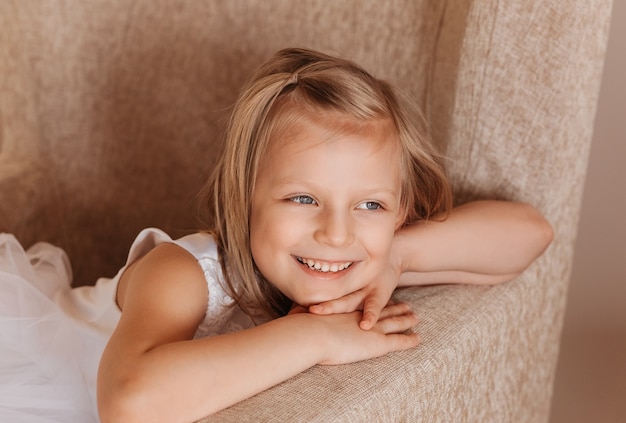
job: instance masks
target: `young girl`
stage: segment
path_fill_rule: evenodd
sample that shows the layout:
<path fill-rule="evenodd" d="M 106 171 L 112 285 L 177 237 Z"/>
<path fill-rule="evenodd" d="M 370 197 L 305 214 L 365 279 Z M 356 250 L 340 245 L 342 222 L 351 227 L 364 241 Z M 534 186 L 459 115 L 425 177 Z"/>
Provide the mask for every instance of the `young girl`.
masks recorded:
<path fill-rule="evenodd" d="M 393 89 L 351 62 L 308 50 L 290 49 L 279 51 L 255 74 L 238 99 L 231 118 L 224 152 L 207 189 L 213 229 L 175 240 L 156 228 L 142 231 L 132 245 L 127 263 L 113 279 L 100 279 L 94 287 L 69 288 L 70 272 L 63 252 L 47 244 L 38 244 L 25 253 L 10 234 L 0 237 L 0 270 L 2 322 L 0 420 L 15 421 L 23 415 L 61 421 L 98 421 L 94 407 L 97 386 L 97 408 L 101 422 L 164 421 L 194 421 L 251 396 L 314 366 L 354 362 L 417 346 L 418 336 L 411 331 L 418 321 L 408 305 L 388 303 L 393 290 L 400 286 L 442 283 L 500 283 L 514 278 L 542 253 L 552 239 L 551 227 L 530 205 L 490 201 L 470 203 L 451 210 L 451 193 L 440 160 Z"/>

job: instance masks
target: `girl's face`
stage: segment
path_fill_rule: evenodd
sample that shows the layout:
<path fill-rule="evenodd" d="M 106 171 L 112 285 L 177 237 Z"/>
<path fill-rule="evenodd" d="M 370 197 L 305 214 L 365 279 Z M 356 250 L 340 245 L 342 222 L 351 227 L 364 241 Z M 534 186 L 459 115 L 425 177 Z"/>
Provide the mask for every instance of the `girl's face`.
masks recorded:
<path fill-rule="evenodd" d="M 306 306 L 338 298 L 364 287 L 386 267 L 395 231 L 402 222 L 403 214 L 400 209 L 400 153 L 390 121 L 376 121 L 366 124 L 357 124 L 339 116 L 339 131 L 328 130 L 321 122 L 310 119 L 292 125 L 276 136 L 260 163 L 253 196 L 250 220 L 250 239 L 253 259 L 264 276 L 295 303 Z"/>

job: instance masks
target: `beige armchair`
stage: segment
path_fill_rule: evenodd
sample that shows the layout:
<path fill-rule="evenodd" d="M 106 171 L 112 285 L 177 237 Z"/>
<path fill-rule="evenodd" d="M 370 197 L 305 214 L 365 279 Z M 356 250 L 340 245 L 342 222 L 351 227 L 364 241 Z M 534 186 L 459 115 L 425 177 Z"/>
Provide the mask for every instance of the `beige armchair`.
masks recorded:
<path fill-rule="evenodd" d="M 155 225 L 178 237 L 199 227 L 193 211 L 197 193 L 216 156 L 229 107 L 250 72 L 278 48 L 302 46 L 338 52 L 400 87 L 423 106 L 436 141 L 446 155 L 458 202 L 487 197 L 527 201 L 537 206 L 554 226 L 556 239 L 545 255 L 517 280 L 498 287 L 437 286 L 402 290 L 396 296 L 411 303 L 420 316 L 421 345 L 413 350 L 351 365 L 314 368 L 263 393 L 201 421 L 206 422 L 536 422 L 547 421 L 582 192 L 608 29 L 611 0 L 491 0 L 397 0 L 293 1 L 263 0 L 201 1 L 139 0 L 135 1 L 4 0 L 0 7 L 0 230 L 14 233 L 25 246 L 43 239 L 64 247 L 72 260 L 76 285 L 93 284 L 98 276 L 111 276 L 122 265 L 131 241 L 141 228 Z"/>

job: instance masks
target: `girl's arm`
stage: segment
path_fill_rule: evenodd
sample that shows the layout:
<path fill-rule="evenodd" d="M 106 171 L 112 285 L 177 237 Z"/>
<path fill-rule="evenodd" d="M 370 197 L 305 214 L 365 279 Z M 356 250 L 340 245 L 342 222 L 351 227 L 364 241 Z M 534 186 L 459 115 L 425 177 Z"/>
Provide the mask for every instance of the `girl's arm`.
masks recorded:
<path fill-rule="evenodd" d="M 508 281 L 516 277 L 541 255 L 554 238 L 551 226 L 532 206 L 521 203 L 497 201 L 478 201 L 459 206 L 451 211 L 445 219 L 433 219 L 405 227 L 397 232 L 390 257 L 389 265 L 384 274 L 373 276 L 373 282 L 361 290 L 340 299 L 309 307 L 311 312 L 321 314 L 337 313 L 358 309 L 364 309 L 364 316 L 360 326 L 364 329 L 371 328 L 396 287 L 450 283 L 475 284 L 494 284 Z"/>
<path fill-rule="evenodd" d="M 102 422 L 151 422 L 194 421 L 262 391 L 316 364 L 333 364 L 355 361 L 381 355 L 390 351 L 411 348 L 417 344 L 417 336 L 401 334 L 418 322 L 407 306 L 384 309 L 379 322 L 371 332 L 359 330 L 360 313 L 325 316 L 318 316 L 306 313 L 292 314 L 251 329 L 231 334 L 192 340 L 195 330 L 204 317 L 207 303 L 207 287 L 201 267 L 188 252 L 173 244 L 161 244 L 126 270 L 118 287 L 118 303 L 123 310 L 120 321 L 105 350 L 100 365 L 98 379 L 98 404 Z"/>
<path fill-rule="evenodd" d="M 398 286 L 407 286 L 446 283 L 493 284 L 509 281 L 519 275 L 537 258 L 541 255 L 554 238 L 551 226 L 532 206 L 520 203 L 497 201 L 477 201 L 460 206 L 452 210 L 447 218 L 442 221 L 433 220 L 419 223 L 402 229 L 396 235 L 391 260 L 395 260 L 402 273 Z"/>

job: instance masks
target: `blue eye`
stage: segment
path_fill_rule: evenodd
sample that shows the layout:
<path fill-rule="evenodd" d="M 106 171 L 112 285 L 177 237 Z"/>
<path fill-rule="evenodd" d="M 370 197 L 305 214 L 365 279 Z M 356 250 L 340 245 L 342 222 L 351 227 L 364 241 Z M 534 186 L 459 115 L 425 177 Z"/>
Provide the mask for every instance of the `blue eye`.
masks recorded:
<path fill-rule="evenodd" d="M 357 209 L 368 210 L 372 210 L 370 211 L 382 209 L 382 207 L 380 203 L 373 201 L 368 201 L 362 203 L 357 206 Z"/>
<path fill-rule="evenodd" d="M 292 198 L 291 196 L 290 201 L 300 204 L 309 205 L 315 205 L 316 201 L 311 197 L 307 195 L 298 195 L 293 197 Z"/>

